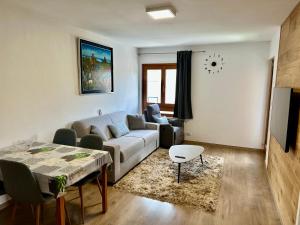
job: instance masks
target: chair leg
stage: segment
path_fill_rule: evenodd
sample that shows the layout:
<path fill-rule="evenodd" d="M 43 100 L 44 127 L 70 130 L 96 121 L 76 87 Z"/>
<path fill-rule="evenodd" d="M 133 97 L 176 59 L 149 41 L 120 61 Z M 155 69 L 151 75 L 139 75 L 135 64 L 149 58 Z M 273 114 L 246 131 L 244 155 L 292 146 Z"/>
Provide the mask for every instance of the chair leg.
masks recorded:
<path fill-rule="evenodd" d="M 80 186 L 78 187 L 79 191 L 80 199 L 81 210 L 81 214 L 82 224 L 84 224 L 84 206 L 83 197 L 82 186 Z"/>
<path fill-rule="evenodd" d="M 35 209 L 33 204 L 30 204 L 32 215 L 34 218 L 35 216 Z"/>
<path fill-rule="evenodd" d="M 96 178 L 98 188 L 100 193 L 102 199 L 102 187 L 99 179 L 101 178 L 99 177 Z M 103 211 L 99 212 L 102 213 L 102 212 Z"/>
<path fill-rule="evenodd" d="M 11 225 L 15 224 L 14 223 L 16 213 L 17 207 L 17 203 L 14 203 L 11 216 Z"/>
<path fill-rule="evenodd" d="M 65 206 L 65 211 L 66 215 L 69 225 L 71 225 L 71 221 L 66 207 L 66 203 L 64 206 Z"/>
<path fill-rule="evenodd" d="M 98 188 L 100 192 L 100 193 L 102 197 L 102 189 L 101 184 L 98 176 L 96 179 Z"/>
<path fill-rule="evenodd" d="M 35 209 L 35 222 L 36 220 L 35 224 L 37 225 L 40 225 L 40 217 L 41 205 L 40 204 L 36 206 Z"/>
<path fill-rule="evenodd" d="M 40 212 L 41 215 L 41 219 L 43 223 L 44 221 L 44 204 L 41 204 L 41 209 L 40 207 L 41 214 Z"/>

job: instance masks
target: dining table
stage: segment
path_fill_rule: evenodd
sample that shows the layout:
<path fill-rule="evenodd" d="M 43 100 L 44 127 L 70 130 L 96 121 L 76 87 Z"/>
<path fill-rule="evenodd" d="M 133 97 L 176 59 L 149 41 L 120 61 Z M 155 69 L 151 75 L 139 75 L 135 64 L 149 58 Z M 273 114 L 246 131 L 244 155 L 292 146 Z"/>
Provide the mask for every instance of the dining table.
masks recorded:
<path fill-rule="evenodd" d="M 110 155 L 107 151 L 89 149 L 85 148 L 62 145 L 50 143 L 35 142 L 23 147 L 13 145 L 5 148 L 0 149 L 0 159 L 18 162 L 20 162 L 28 166 L 29 168 L 35 176 L 40 186 L 41 192 L 53 195 L 56 200 L 56 225 L 65 225 L 65 200 L 66 188 L 74 184 L 88 175 L 99 170 L 101 171 L 101 179 L 102 211 L 104 214 L 107 210 L 108 205 L 107 201 L 107 167 L 112 163 L 112 159 Z M 0 181 L 2 178 L 0 173 L 0 175 Z"/>

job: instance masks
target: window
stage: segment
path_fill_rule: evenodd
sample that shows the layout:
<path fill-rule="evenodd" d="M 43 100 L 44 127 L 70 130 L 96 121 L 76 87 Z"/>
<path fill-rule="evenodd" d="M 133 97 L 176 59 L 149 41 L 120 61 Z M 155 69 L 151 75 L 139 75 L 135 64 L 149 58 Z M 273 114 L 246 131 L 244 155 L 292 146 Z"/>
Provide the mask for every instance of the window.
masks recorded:
<path fill-rule="evenodd" d="M 143 64 L 143 75 L 142 73 L 143 79 L 142 93 L 143 105 L 144 110 L 148 104 L 159 103 L 162 114 L 172 116 L 175 102 L 176 77 L 176 64 Z"/>

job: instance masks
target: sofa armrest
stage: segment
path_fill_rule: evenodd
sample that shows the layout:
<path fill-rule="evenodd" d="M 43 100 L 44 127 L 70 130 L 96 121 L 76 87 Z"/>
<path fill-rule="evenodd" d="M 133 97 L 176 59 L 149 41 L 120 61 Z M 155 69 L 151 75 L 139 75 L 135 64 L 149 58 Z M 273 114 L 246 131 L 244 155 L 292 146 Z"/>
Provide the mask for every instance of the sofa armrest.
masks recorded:
<path fill-rule="evenodd" d="M 109 178 L 109 182 L 113 182 L 112 183 L 116 180 L 115 178 L 119 176 L 120 172 L 120 146 L 115 144 L 108 143 L 104 143 L 103 148 L 104 151 L 108 151 L 110 154 L 113 161 L 113 163 L 109 166 L 108 170 Z"/>
<path fill-rule="evenodd" d="M 160 128 L 160 124 L 156 123 L 146 122 L 145 125 L 146 125 L 146 129 L 157 130 L 158 132 Z"/>

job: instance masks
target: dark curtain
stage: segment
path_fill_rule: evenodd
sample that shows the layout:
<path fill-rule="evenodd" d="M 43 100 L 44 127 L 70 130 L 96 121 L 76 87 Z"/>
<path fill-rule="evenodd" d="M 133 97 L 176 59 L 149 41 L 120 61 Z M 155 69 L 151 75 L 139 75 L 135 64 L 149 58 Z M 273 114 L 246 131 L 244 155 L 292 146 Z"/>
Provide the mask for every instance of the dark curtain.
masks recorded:
<path fill-rule="evenodd" d="M 193 117 L 192 111 L 191 94 L 191 63 L 192 51 L 178 51 L 177 54 L 177 71 L 176 90 L 176 94 L 174 112 L 174 117 L 181 119 L 192 119 Z"/>

